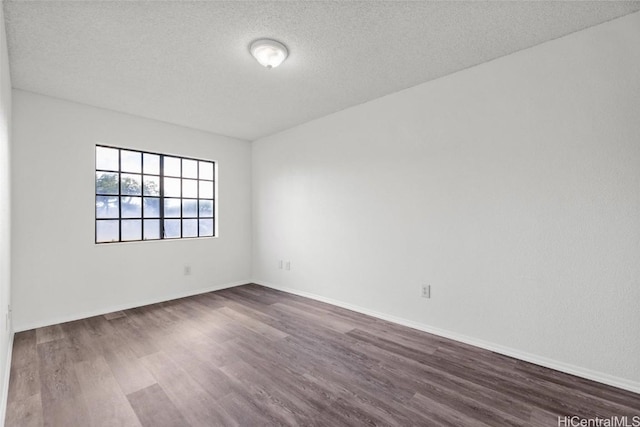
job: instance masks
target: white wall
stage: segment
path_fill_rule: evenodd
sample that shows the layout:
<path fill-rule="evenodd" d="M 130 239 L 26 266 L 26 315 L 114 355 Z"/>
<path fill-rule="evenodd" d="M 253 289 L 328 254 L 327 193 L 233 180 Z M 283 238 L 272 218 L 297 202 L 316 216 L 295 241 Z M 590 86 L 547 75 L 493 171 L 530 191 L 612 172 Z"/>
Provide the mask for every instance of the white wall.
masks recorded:
<path fill-rule="evenodd" d="M 8 373 L 6 368 L 11 325 L 7 323 L 7 308 L 10 298 L 10 268 L 11 258 L 10 245 L 11 240 L 10 215 L 11 211 L 10 204 L 10 160 L 11 98 L 11 84 L 3 13 L 3 9 L 0 5 L 0 386 L 2 393 L 0 407 L 0 419 L 4 419 L 4 408 L 6 404 L 6 394 L 5 381 Z"/>
<path fill-rule="evenodd" d="M 13 208 L 13 296 L 14 323 L 16 331 L 121 308 L 135 306 L 238 283 L 247 283 L 250 278 L 251 227 L 250 216 L 250 146 L 247 142 L 146 119 L 69 102 L 18 90 L 13 91 L 13 145 L 12 150 Z M 95 245 L 94 240 L 94 171 L 96 143 L 215 160 L 218 164 L 219 237 L 215 238 Z M 192 276 L 183 276 L 184 264 L 192 265 Z"/>
<path fill-rule="evenodd" d="M 561 369 L 640 391 L 640 18 L 638 13 L 355 107 L 253 142 L 253 273 L 255 281 L 374 312 Z M 419 285 L 432 284 L 432 300 L 419 299 Z M 280 260 L 291 260 L 291 271 L 277 269 Z"/>

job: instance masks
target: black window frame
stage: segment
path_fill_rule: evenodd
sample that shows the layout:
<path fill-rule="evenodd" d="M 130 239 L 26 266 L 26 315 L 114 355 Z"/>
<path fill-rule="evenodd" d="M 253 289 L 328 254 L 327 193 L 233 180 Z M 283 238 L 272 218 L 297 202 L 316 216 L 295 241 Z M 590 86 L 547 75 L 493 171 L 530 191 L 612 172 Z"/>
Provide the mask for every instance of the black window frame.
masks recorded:
<path fill-rule="evenodd" d="M 171 240 L 196 239 L 216 237 L 216 225 L 217 215 L 216 202 L 217 162 L 205 159 L 106 145 L 96 143 L 94 155 L 95 176 L 94 174 L 95 204 L 94 214 L 95 218 L 94 243 L 101 244 Z M 102 148 L 118 150 L 118 170 L 98 169 L 98 148 Z M 108 196 L 117 198 L 118 208 L 117 217 L 98 217 L 98 198 Z M 98 241 L 98 224 L 102 221 L 118 221 L 118 240 L 104 241 Z M 117 173 L 117 194 L 102 192 L 98 192 L 98 173 L 104 174 L 109 173 Z M 122 171 L 122 151 L 140 153 L 140 172 Z M 140 175 L 140 194 L 123 194 L 122 181 L 122 174 L 127 175 Z M 123 216 L 122 208 L 123 200 L 127 196 L 140 198 L 140 212 L 138 217 Z M 123 221 L 140 221 L 140 238 L 123 240 L 122 236 Z M 145 154 L 158 157 L 159 167 L 158 174 L 145 173 L 144 164 Z M 180 196 L 165 196 L 165 182 L 166 178 L 179 179 Z M 172 158 L 179 159 L 180 175 L 166 175 L 164 166 L 165 158 Z M 179 200 L 180 210 L 179 216 L 165 216 L 165 199 Z M 145 238 L 145 220 L 158 220 L 158 238 Z M 178 237 L 167 237 L 165 226 L 166 220 L 178 220 L 180 225 L 180 232 Z M 158 179 L 159 183 L 158 195 L 145 194 L 145 177 L 153 177 Z M 159 216 L 145 216 L 145 199 L 158 199 Z M 184 161 L 196 161 L 196 178 L 183 176 L 183 165 Z M 183 180 L 195 181 L 196 197 L 183 197 Z M 184 236 L 184 220 L 196 220 L 196 236 Z M 184 200 L 196 202 L 196 216 L 184 216 Z M 200 177 L 200 171 L 201 163 L 211 164 L 212 170 L 212 179 L 205 179 Z M 212 197 L 201 197 L 201 182 L 210 183 L 212 190 Z M 211 234 L 201 235 L 201 220 L 211 220 Z M 211 202 L 211 216 L 201 215 L 201 201 Z"/>

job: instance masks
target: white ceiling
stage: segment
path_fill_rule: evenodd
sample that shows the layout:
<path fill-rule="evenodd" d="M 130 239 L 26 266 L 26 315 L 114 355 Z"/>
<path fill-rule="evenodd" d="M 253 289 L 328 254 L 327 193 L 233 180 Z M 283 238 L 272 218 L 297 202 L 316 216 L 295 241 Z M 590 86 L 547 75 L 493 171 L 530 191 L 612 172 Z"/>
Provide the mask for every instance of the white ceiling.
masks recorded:
<path fill-rule="evenodd" d="M 547 2 L 541 1 L 523 2 L 317 1 L 311 2 L 117 1 L 4 1 L 13 87 L 249 140 L 264 136 L 357 104 L 574 32 L 640 9 L 640 2 Z M 263 68 L 248 54 L 248 44 L 258 37 L 275 38 L 290 47 L 290 58 L 280 67 L 271 71 Z"/>

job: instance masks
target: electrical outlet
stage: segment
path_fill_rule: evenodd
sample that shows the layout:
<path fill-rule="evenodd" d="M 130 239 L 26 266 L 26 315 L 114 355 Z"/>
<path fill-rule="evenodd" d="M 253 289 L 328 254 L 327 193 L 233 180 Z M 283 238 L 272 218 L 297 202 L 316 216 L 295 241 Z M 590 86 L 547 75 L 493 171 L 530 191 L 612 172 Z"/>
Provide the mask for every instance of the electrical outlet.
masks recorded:
<path fill-rule="evenodd" d="M 430 285 L 422 285 L 421 288 L 421 297 L 429 299 L 430 297 Z"/>
<path fill-rule="evenodd" d="M 287 261 L 285 265 L 285 268 L 288 272 L 291 268 L 291 262 L 289 261 Z"/>
<path fill-rule="evenodd" d="M 184 275 L 186 276 L 190 276 L 192 272 L 191 267 L 190 265 L 185 265 L 184 268 Z"/>

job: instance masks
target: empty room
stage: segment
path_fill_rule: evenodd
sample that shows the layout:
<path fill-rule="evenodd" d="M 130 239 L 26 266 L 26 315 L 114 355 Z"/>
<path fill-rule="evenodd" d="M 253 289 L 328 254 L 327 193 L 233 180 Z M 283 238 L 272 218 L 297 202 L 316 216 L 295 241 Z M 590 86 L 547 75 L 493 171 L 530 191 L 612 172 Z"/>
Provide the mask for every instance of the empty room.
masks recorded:
<path fill-rule="evenodd" d="M 4 0 L 0 9 L 0 414 L 5 426 L 95 427 L 144 426 L 475 426 L 640 427 L 640 1 L 59 1 Z"/>

